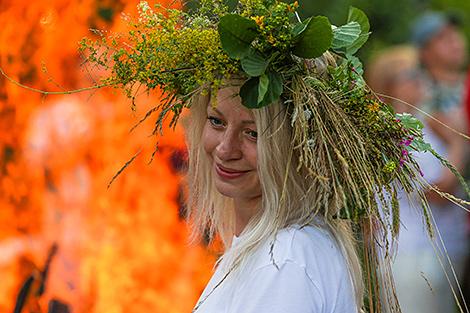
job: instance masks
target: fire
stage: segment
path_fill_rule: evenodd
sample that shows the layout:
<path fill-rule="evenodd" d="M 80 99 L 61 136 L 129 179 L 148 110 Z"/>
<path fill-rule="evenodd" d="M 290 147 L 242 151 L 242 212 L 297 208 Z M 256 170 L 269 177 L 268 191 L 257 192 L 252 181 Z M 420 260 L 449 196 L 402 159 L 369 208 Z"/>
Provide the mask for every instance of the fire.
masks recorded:
<path fill-rule="evenodd" d="M 215 256 L 202 246 L 187 244 L 188 228 L 182 217 L 179 203 L 181 178 L 175 163 L 181 162 L 176 151 L 185 150 L 181 129 L 168 130 L 158 144 L 161 148 L 152 163 L 148 165 L 155 143 L 149 136 L 153 127 L 151 119 L 129 134 L 130 129 L 158 99 L 158 95 L 140 98 L 135 114 L 130 109 L 130 102 L 116 90 L 104 90 L 57 96 L 44 96 L 17 86 L 2 77 L 0 81 L 0 263 L 0 312 L 12 312 L 21 290 L 28 278 L 33 282 L 24 300 L 24 312 L 46 312 L 65 304 L 71 312 L 189 312 L 210 276 Z M 33 88 L 60 91 L 92 86 L 97 81 L 93 70 L 81 67 L 77 49 L 79 39 L 90 35 L 89 28 L 120 30 L 119 12 L 135 13 L 135 2 L 86 0 L 74 3 L 66 0 L 47 1 L 1 1 L 0 9 L 0 67 L 16 81 Z M 107 190 L 110 179 L 136 153 L 136 158 Z M 48 275 L 43 273 L 49 256 Z"/>

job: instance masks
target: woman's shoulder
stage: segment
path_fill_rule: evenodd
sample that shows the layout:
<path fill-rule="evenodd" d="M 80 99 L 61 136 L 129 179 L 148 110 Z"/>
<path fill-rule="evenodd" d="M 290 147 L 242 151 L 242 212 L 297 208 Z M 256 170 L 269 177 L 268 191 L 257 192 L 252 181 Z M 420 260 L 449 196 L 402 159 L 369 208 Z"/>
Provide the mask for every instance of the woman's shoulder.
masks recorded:
<path fill-rule="evenodd" d="M 264 254 L 257 259 L 260 260 L 258 270 L 273 273 L 282 276 L 282 271 L 294 270 L 304 273 L 308 279 L 318 292 L 325 306 L 323 312 L 351 312 L 355 302 L 351 278 L 346 260 L 331 232 L 324 227 L 311 225 L 302 227 L 297 225 L 293 225 L 279 231 L 275 239 L 266 244 L 260 251 Z"/>
<path fill-rule="evenodd" d="M 345 268 L 344 258 L 332 234 L 325 227 L 312 225 L 303 226 L 293 225 L 279 231 L 273 239 L 266 243 L 262 249 L 263 254 L 265 257 L 263 265 L 274 264 L 281 265 L 287 262 L 292 262 L 306 269 L 307 273 L 311 274 L 312 272 L 323 271 L 328 272 L 338 270 L 338 268 Z"/>

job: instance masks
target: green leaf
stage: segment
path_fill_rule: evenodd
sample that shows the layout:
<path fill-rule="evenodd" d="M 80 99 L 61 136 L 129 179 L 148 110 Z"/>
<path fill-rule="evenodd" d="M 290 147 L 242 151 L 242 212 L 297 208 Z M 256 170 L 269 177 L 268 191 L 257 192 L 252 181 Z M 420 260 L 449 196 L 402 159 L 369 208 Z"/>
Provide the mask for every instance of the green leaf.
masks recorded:
<path fill-rule="evenodd" d="M 270 104 L 278 100 L 283 90 L 282 78 L 280 74 L 275 72 L 268 72 L 267 74 L 269 81 L 269 83 L 268 88 L 264 97 L 262 101 L 258 105 L 258 107 L 262 107 Z"/>
<path fill-rule="evenodd" d="M 296 23 L 292 30 L 292 36 L 295 37 L 300 35 L 307 27 L 307 25 L 310 20 L 311 19 L 308 19 L 303 22 Z"/>
<path fill-rule="evenodd" d="M 402 124 L 406 129 L 410 129 L 415 130 L 420 132 L 424 127 L 423 123 L 412 115 L 408 113 L 400 113 L 396 114 L 396 116 L 397 120 L 398 118 Z"/>
<path fill-rule="evenodd" d="M 414 138 L 410 145 L 412 148 L 420 152 L 425 152 L 433 150 L 431 144 L 428 143 L 423 140 L 424 139 L 418 138 Z"/>
<path fill-rule="evenodd" d="M 280 74 L 272 72 L 268 72 L 268 73 L 259 77 L 253 77 L 249 79 L 241 86 L 240 91 L 240 96 L 242 100 L 242 104 L 246 107 L 251 109 L 260 108 L 278 100 L 283 90 L 282 82 L 282 78 Z M 266 80 L 268 81 L 267 88 L 265 92 L 264 97 L 259 97 L 260 91 L 264 92 L 264 85 L 266 84 Z M 257 101 L 262 98 L 261 102 Z M 266 79 L 261 77 L 266 76 Z"/>
<path fill-rule="evenodd" d="M 354 71 L 359 75 L 357 76 L 362 76 L 363 74 L 363 65 L 359 58 L 355 56 L 351 55 L 347 55 L 347 59 L 350 63 L 354 69 Z"/>
<path fill-rule="evenodd" d="M 367 34 L 361 34 L 357 40 L 349 47 L 346 49 L 346 53 L 351 55 L 356 53 L 363 45 L 368 40 L 370 33 L 365 33 Z"/>
<path fill-rule="evenodd" d="M 337 27 L 332 26 L 333 28 L 333 37 L 332 48 L 336 50 L 341 48 L 345 48 L 352 45 L 359 37 L 361 32 L 361 28 L 358 22 L 352 21 L 347 24 Z"/>
<path fill-rule="evenodd" d="M 356 53 L 363 44 L 367 41 L 370 34 L 369 32 L 370 28 L 370 24 L 366 14 L 360 9 L 354 7 L 350 7 L 348 17 L 348 23 L 353 22 L 357 22 L 361 28 L 361 32 L 360 36 L 356 39 L 354 43 L 347 47 L 346 53 L 351 55 Z"/>
<path fill-rule="evenodd" d="M 268 63 L 268 61 L 264 59 L 261 55 L 252 49 L 250 49 L 250 51 L 248 55 L 242 59 L 241 60 L 241 66 L 245 73 L 252 77 L 255 76 L 261 76 L 265 71 L 267 67 Z"/>
<path fill-rule="evenodd" d="M 355 7 L 351 6 L 348 13 L 348 19 L 347 21 L 348 23 L 352 22 L 356 22 L 360 25 L 362 34 L 363 33 L 368 33 L 370 29 L 370 26 L 368 18 L 366 14 L 361 10 Z"/>
<path fill-rule="evenodd" d="M 265 74 L 264 74 L 259 77 L 258 92 L 258 97 L 257 104 L 261 103 L 263 100 L 268 90 L 269 84 L 269 77 Z"/>
<path fill-rule="evenodd" d="M 249 79 L 241 86 L 239 93 L 242 101 L 243 105 L 248 108 L 257 108 L 258 106 L 258 98 L 259 86 L 258 88 L 259 82 L 259 77 L 253 77 Z"/>
<path fill-rule="evenodd" d="M 227 54 L 232 58 L 242 58 L 248 55 L 251 43 L 257 35 L 257 26 L 255 21 L 241 16 L 237 14 L 227 14 L 220 18 L 220 21 L 218 25 L 218 30 L 222 47 Z"/>
<path fill-rule="evenodd" d="M 315 58 L 320 56 L 331 47 L 333 37 L 333 33 L 331 25 L 327 17 L 321 16 L 316 16 L 308 20 L 306 29 L 299 35 L 299 39 L 296 45 L 294 46 L 293 53 L 298 56 L 304 58 Z"/>

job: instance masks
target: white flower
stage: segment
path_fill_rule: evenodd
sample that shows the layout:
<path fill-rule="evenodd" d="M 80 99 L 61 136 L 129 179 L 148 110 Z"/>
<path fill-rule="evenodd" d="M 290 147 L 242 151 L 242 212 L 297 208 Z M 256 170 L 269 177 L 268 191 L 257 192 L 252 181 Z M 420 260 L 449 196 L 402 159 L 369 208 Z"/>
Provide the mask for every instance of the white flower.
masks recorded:
<path fill-rule="evenodd" d="M 143 13 L 147 12 L 150 8 L 147 2 L 145 1 L 141 1 L 138 6 L 138 7 Z"/>
<path fill-rule="evenodd" d="M 298 109 L 296 108 L 295 107 L 292 114 L 291 123 L 292 128 L 297 118 L 298 114 Z"/>
<path fill-rule="evenodd" d="M 310 109 L 305 109 L 307 110 L 304 110 L 304 115 L 306 120 L 308 121 L 312 116 L 312 111 L 308 110 Z"/>

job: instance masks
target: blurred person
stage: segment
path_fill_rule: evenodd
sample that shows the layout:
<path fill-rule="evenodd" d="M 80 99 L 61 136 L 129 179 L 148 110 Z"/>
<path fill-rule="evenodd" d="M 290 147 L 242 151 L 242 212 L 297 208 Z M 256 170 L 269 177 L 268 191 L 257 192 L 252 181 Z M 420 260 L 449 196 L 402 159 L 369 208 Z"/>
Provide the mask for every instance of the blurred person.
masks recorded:
<path fill-rule="evenodd" d="M 399 246 L 393 268 L 398 298 L 403 312 L 419 313 L 424 312 L 452 312 L 454 307 L 454 301 L 451 288 L 446 277 L 446 273 L 452 278 L 449 265 L 443 259 L 444 265 L 440 264 L 432 243 L 426 235 L 426 230 L 422 222 L 418 211 L 419 205 L 418 200 L 413 198 L 409 200 L 404 195 L 400 195 L 401 218 L 402 226 L 400 230 Z M 425 125 L 424 131 L 425 135 L 424 139 L 432 145 L 437 152 L 445 156 L 448 154 L 448 145 L 427 125 L 429 120 L 421 116 L 413 106 L 420 104 L 425 96 L 426 88 L 418 69 L 419 59 L 419 51 L 411 46 L 396 46 L 379 53 L 372 61 L 367 68 L 366 79 L 373 90 L 383 96 L 384 101 L 391 103 L 397 112 L 407 112 L 415 115 L 421 119 Z M 446 201 L 433 201 L 438 197 L 431 192 L 426 193 L 430 199 L 430 205 L 437 227 L 440 232 L 458 277 L 460 278 L 465 258 L 466 240 L 466 233 L 465 212 L 459 208 Z M 419 153 L 414 156 L 418 161 L 425 179 L 432 184 L 439 182 L 445 170 L 429 153 Z M 439 239 L 436 234 L 435 244 L 440 248 Z"/>
<path fill-rule="evenodd" d="M 425 94 L 421 106 L 423 110 L 431 114 L 438 120 L 458 131 L 464 133 L 467 127 L 464 112 L 464 89 L 465 79 L 464 68 L 467 59 L 465 38 L 459 29 L 460 21 L 454 16 L 438 12 L 426 12 L 415 20 L 412 30 L 412 41 L 418 50 L 420 66 L 425 88 Z M 469 150 L 465 148 L 467 142 L 463 138 L 434 120 L 428 120 L 429 127 L 447 144 L 449 160 L 460 172 L 464 169 Z M 457 181 L 449 171 L 445 171 L 436 185 L 440 190 L 453 193 L 457 187 Z M 437 202 L 445 200 L 434 195 L 432 200 Z"/>

